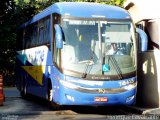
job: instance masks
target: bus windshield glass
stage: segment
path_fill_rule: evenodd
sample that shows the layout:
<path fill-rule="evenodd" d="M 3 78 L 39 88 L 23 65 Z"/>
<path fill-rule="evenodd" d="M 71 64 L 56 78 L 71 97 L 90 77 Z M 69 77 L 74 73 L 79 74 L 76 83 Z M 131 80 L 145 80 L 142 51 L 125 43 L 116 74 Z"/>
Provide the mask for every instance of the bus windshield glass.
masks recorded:
<path fill-rule="evenodd" d="M 74 72 L 80 74 L 80 76 L 84 74 L 89 75 L 100 75 L 105 76 L 109 75 L 112 76 L 116 76 L 131 73 L 135 71 L 136 70 L 135 57 L 135 53 L 134 44 L 135 38 L 133 27 L 131 21 L 107 21 L 103 19 L 79 19 L 63 18 L 62 21 L 62 28 L 64 35 L 64 42 L 62 52 L 62 69 Z"/>

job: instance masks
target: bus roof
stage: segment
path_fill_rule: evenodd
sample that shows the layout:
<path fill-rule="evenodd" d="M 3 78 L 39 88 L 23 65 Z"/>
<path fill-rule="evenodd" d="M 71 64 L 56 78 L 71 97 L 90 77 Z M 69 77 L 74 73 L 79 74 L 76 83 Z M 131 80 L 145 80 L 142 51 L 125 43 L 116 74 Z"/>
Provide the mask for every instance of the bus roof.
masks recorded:
<path fill-rule="evenodd" d="M 104 4 L 95 3 L 81 2 L 60 2 L 52 5 L 45 9 L 41 12 L 36 15 L 30 20 L 21 26 L 22 27 L 24 27 L 37 21 L 53 13 L 57 13 L 61 15 L 66 15 L 76 17 L 94 18 L 98 18 L 102 17 L 108 19 L 130 19 L 130 16 L 127 11 L 119 7 L 115 6 L 108 5 Z"/>

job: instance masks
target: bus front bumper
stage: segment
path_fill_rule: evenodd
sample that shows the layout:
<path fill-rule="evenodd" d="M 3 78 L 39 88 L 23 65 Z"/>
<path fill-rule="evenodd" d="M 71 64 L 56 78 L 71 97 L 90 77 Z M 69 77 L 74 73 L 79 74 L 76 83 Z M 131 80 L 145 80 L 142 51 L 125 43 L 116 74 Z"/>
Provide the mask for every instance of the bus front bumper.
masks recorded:
<path fill-rule="evenodd" d="M 136 96 L 137 87 L 137 83 L 132 84 L 124 87 L 123 88 L 107 89 L 97 89 L 93 88 L 89 89 L 83 88 L 77 88 L 77 86 L 69 85 L 65 84 L 67 83 L 62 83 L 61 88 L 60 94 L 58 99 L 56 101 L 58 104 L 63 105 L 89 105 L 93 106 L 95 105 L 99 106 L 104 105 L 131 105 L 135 104 Z"/>

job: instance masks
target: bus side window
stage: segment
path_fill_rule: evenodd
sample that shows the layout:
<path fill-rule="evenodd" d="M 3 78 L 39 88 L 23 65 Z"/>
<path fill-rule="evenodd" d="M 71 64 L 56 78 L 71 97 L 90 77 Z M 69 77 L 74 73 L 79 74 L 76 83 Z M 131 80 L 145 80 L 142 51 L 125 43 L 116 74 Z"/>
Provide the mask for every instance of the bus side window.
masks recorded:
<path fill-rule="evenodd" d="M 49 43 L 50 39 L 50 17 L 48 17 L 47 19 L 46 17 L 44 24 L 45 24 L 44 35 L 44 43 L 45 45 L 49 45 L 50 41 Z"/>
<path fill-rule="evenodd" d="M 44 24 L 42 19 L 39 23 L 38 28 L 38 46 L 43 44 L 44 34 Z"/>
<path fill-rule="evenodd" d="M 30 48 L 31 44 L 31 27 L 29 26 L 25 29 L 25 33 L 24 37 L 25 43 L 24 48 Z"/>
<path fill-rule="evenodd" d="M 33 25 L 32 28 L 32 33 L 31 40 L 32 38 L 31 43 L 31 47 L 35 47 L 36 46 L 37 38 L 37 23 Z"/>

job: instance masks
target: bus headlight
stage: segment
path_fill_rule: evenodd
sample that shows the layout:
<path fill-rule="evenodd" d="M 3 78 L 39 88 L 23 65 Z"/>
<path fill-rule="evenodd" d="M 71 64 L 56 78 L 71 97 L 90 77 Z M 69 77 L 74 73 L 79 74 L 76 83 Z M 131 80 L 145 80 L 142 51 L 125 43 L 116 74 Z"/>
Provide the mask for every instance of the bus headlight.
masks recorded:
<path fill-rule="evenodd" d="M 124 89 L 129 90 L 130 90 L 136 87 L 137 85 L 137 81 L 136 83 L 130 84 L 124 87 Z"/>
<path fill-rule="evenodd" d="M 79 88 L 79 86 L 72 83 L 66 81 L 60 80 L 60 83 L 64 86 L 68 88 L 75 89 Z"/>
<path fill-rule="evenodd" d="M 75 102 L 75 101 L 74 97 L 67 94 L 65 95 L 67 99 L 73 102 Z"/>
<path fill-rule="evenodd" d="M 134 95 L 132 96 L 131 96 L 126 99 L 126 103 L 132 101 L 135 97 L 135 95 Z"/>

